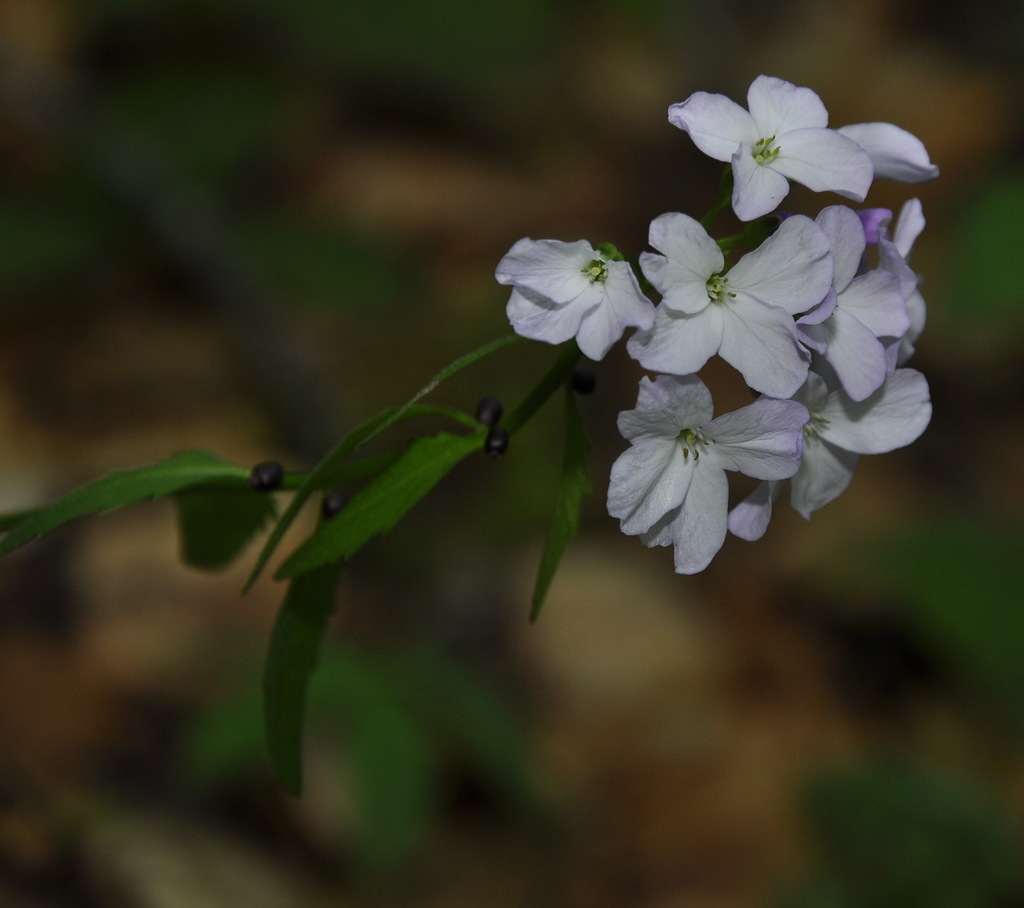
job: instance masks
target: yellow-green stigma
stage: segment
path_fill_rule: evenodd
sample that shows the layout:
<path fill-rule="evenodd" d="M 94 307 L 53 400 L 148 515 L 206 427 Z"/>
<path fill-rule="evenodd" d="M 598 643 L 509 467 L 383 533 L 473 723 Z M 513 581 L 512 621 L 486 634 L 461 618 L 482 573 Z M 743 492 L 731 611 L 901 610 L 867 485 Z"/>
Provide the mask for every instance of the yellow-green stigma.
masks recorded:
<path fill-rule="evenodd" d="M 759 139 L 752 147 L 752 155 L 755 161 L 759 164 L 767 164 L 774 160 L 778 155 L 781 150 L 779 146 L 773 146 L 775 139 L 775 135 L 769 137 Z"/>
<path fill-rule="evenodd" d="M 716 274 L 707 280 L 706 287 L 708 296 L 711 301 L 717 303 L 727 302 L 727 298 L 734 298 L 736 294 L 727 290 L 727 286 L 728 282 L 727 278 L 719 274 Z"/>
<path fill-rule="evenodd" d="M 699 460 L 700 452 L 700 446 L 706 446 L 714 443 L 713 439 L 709 441 L 701 431 L 687 428 L 679 433 L 677 439 L 681 445 L 684 461 L 688 461 L 691 454 L 695 463 Z"/>
<path fill-rule="evenodd" d="M 808 437 L 816 438 L 820 435 L 820 431 L 830 422 L 827 418 L 812 414 L 808 423 L 803 426 L 803 434 Z"/>
<path fill-rule="evenodd" d="M 588 276 L 591 282 L 605 283 L 608 274 L 607 263 L 601 259 L 594 259 L 588 263 L 586 267 L 582 269 L 582 273 Z"/>

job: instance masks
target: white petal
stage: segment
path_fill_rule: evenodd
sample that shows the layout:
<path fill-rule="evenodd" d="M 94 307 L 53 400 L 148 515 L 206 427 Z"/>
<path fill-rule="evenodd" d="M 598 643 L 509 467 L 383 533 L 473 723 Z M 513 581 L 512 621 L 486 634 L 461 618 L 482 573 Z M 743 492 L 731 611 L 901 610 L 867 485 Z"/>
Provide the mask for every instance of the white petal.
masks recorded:
<path fill-rule="evenodd" d="M 938 166 L 932 164 L 924 144 L 914 135 L 892 124 L 875 122 L 850 125 L 840 128 L 839 132 L 855 141 L 865 149 L 872 160 L 875 176 L 891 179 L 906 183 L 916 183 L 935 178 L 939 172 Z"/>
<path fill-rule="evenodd" d="M 672 105 L 668 113 L 669 122 L 688 133 L 696 146 L 703 152 L 714 159 L 725 162 L 729 161 L 739 144 L 746 141 L 752 143 L 757 140 L 753 119 L 747 111 L 724 95 L 698 92 L 690 96 L 686 101 Z"/>
<path fill-rule="evenodd" d="M 686 496 L 694 471 L 694 461 L 683 459 L 681 446 L 673 440 L 660 439 L 633 445 L 620 455 L 612 467 L 607 500 L 608 513 L 613 517 L 620 519 L 622 532 L 628 535 L 638 535 L 646 532 L 667 513 L 680 505 Z"/>
<path fill-rule="evenodd" d="M 855 402 L 840 392 L 830 395 L 826 405 L 816 413 L 829 421 L 820 430 L 822 438 L 845 450 L 865 454 L 883 453 L 908 445 L 920 436 L 929 423 L 932 410 L 928 385 L 923 375 L 913 369 L 900 369 L 890 375 L 878 390 L 861 402 Z"/>
<path fill-rule="evenodd" d="M 833 260 L 827 238 L 813 221 L 801 214 L 785 219 L 776 232 L 754 250 L 741 258 L 728 274 L 730 291 L 744 291 L 763 303 L 780 308 L 792 315 L 808 310 L 821 302 L 831 287 L 833 275 Z"/>
<path fill-rule="evenodd" d="M 497 265 L 495 276 L 499 283 L 528 289 L 557 303 L 568 303 L 591 289 L 592 284 L 588 276 L 583 273 L 586 266 L 597 257 L 596 251 L 584 239 L 571 243 L 554 240 L 534 240 L 525 238 L 518 241 Z"/>
<path fill-rule="evenodd" d="M 878 337 L 898 337 L 903 335 L 910 325 L 898 275 L 886 269 L 875 269 L 857 277 L 839 296 L 838 308 L 852 314 Z"/>
<path fill-rule="evenodd" d="M 822 327 L 825 331 L 827 346 L 825 357 L 835 371 L 846 393 L 854 400 L 863 400 L 880 387 L 888 373 L 886 353 L 884 347 L 874 334 L 851 314 L 840 307 Z"/>
<path fill-rule="evenodd" d="M 809 356 L 800 345 L 793 319 L 781 309 L 738 299 L 729 303 L 708 308 L 722 312 L 722 341 L 718 352 L 721 357 L 739 370 L 748 386 L 771 397 L 789 398 L 807 378 Z"/>
<path fill-rule="evenodd" d="M 734 183 L 731 203 L 736 216 L 743 221 L 750 221 L 774 211 L 790 191 L 789 181 L 769 164 L 761 164 L 754 160 L 750 143 L 744 143 L 738 147 L 731 159 Z"/>
<path fill-rule="evenodd" d="M 748 90 L 748 107 L 759 134 L 757 138 L 777 137 L 783 133 L 795 129 L 809 127 L 827 127 L 828 113 L 819 96 L 809 88 L 798 87 L 782 79 L 762 75 L 756 78 Z"/>
<path fill-rule="evenodd" d="M 912 198 L 905 203 L 897 217 L 893 231 L 893 241 L 902 255 L 908 259 L 914 243 L 924 228 L 925 220 L 920 199 Z"/>
<path fill-rule="evenodd" d="M 506 313 L 513 330 L 520 336 L 553 344 L 560 344 L 574 337 L 578 331 L 581 320 L 592 307 L 581 307 L 575 304 L 556 305 L 546 298 L 526 290 L 513 289 L 506 307 Z"/>
<path fill-rule="evenodd" d="M 726 469 L 735 470 L 757 479 L 785 479 L 793 475 L 799 467 L 803 441 L 803 426 L 808 422 L 809 413 L 805 406 L 795 401 L 761 398 L 752 404 L 716 418 L 706 428 L 707 437 L 714 441 L 713 459 Z"/>
<path fill-rule="evenodd" d="M 706 568 L 722 546 L 727 532 L 728 484 L 724 471 L 700 464 L 696 469 L 685 499 L 671 526 L 674 549 L 674 565 L 676 573 L 691 574 L 699 572 Z"/>
<path fill-rule="evenodd" d="M 844 290 L 857 274 L 866 245 L 866 239 L 862 221 L 853 210 L 845 206 L 829 206 L 821 211 L 814 221 L 827 238 L 834 260 L 834 275 L 832 286 L 838 291 Z"/>
<path fill-rule="evenodd" d="M 793 478 L 791 488 L 791 505 L 804 518 L 809 519 L 811 513 L 838 497 L 850 483 L 858 459 L 858 455 L 829 444 L 821 438 L 809 437 L 805 442 L 801 468 Z"/>
<path fill-rule="evenodd" d="M 830 129 L 798 129 L 781 135 L 777 140 L 780 152 L 770 165 L 779 173 L 815 191 L 830 191 L 858 201 L 863 201 L 872 182 L 873 170 L 870 157 L 856 142 Z"/>
<path fill-rule="evenodd" d="M 576 336 L 577 343 L 584 355 L 594 360 L 601 360 L 614 343 L 619 340 L 627 327 L 647 328 L 653 326 L 655 311 L 654 306 L 643 294 L 629 264 L 625 262 L 607 262 L 607 277 L 603 285 L 603 299 L 599 305 L 589 310 L 582 318 Z"/>
<path fill-rule="evenodd" d="M 780 493 L 783 483 L 779 481 L 767 481 L 759 484 L 751 494 L 728 513 L 728 528 L 731 533 L 747 541 L 755 541 L 763 536 L 771 519 L 773 504 Z"/>
<path fill-rule="evenodd" d="M 659 438 L 675 439 L 684 428 L 696 428 L 711 421 L 713 413 L 711 393 L 697 375 L 676 376 L 670 375 L 660 375 L 653 381 L 646 376 L 641 379 L 636 407 L 632 410 L 620 412 L 618 419 L 618 427 L 621 434 L 631 441 Z"/>
<path fill-rule="evenodd" d="M 677 311 L 691 314 L 700 311 L 709 303 L 706 286 L 708 278 L 724 269 L 724 257 L 717 244 L 697 221 L 681 213 L 667 213 L 651 221 L 648 240 L 664 257 L 646 253 L 641 256 L 641 266 L 646 276 L 664 297 L 663 303 Z"/>
<path fill-rule="evenodd" d="M 901 339 L 897 360 L 897 365 L 903 365 L 912 357 L 915 350 L 914 345 L 923 331 L 926 321 L 926 304 L 920 293 L 915 291 L 906 301 L 907 312 L 911 322 L 911 326 Z"/>
<path fill-rule="evenodd" d="M 627 352 L 647 369 L 677 375 L 686 375 L 696 372 L 718 351 L 722 341 L 722 316 L 718 305 L 710 305 L 695 315 L 675 314 L 663 304 L 656 309 L 655 323 L 652 328 L 635 333 L 627 343 Z"/>

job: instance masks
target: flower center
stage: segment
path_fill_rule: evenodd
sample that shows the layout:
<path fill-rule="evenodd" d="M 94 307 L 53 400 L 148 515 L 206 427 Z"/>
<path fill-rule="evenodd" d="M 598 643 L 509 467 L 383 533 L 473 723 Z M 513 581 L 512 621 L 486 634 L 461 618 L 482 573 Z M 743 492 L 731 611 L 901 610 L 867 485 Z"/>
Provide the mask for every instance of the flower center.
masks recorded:
<path fill-rule="evenodd" d="M 699 460 L 700 452 L 700 447 L 705 447 L 709 444 L 715 444 L 714 440 L 709 440 L 700 429 L 684 428 L 677 437 L 677 441 L 681 444 L 684 461 L 688 461 L 691 454 L 695 463 Z"/>
<path fill-rule="evenodd" d="M 777 157 L 781 149 L 773 144 L 775 141 L 775 135 L 764 138 L 761 138 L 754 143 L 752 147 L 752 156 L 757 163 L 762 165 L 770 163 Z"/>
<path fill-rule="evenodd" d="M 806 437 L 815 438 L 819 437 L 821 430 L 831 421 L 826 418 L 812 413 L 809 421 L 803 427 L 803 432 Z"/>
<path fill-rule="evenodd" d="M 603 259 L 592 259 L 581 272 L 587 275 L 592 284 L 593 282 L 603 283 L 606 281 L 608 273 L 607 264 Z"/>
<path fill-rule="evenodd" d="M 734 298 L 737 294 L 727 290 L 728 279 L 720 274 L 715 274 L 710 277 L 706 284 L 706 288 L 708 296 L 711 302 L 718 303 L 728 302 L 728 298 Z"/>

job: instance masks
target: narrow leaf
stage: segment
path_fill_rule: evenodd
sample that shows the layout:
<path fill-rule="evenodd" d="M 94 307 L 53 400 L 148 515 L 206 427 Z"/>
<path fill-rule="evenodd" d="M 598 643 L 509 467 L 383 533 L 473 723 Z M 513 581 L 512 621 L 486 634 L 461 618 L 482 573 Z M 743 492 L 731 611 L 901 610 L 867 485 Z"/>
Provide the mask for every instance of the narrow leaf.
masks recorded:
<path fill-rule="evenodd" d="M 29 512 L 0 539 L 0 557 L 31 540 L 52 531 L 72 519 L 92 513 L 104 512 L 136 502 L 164 497 L 194 486 L 226 481 L 229 485 L 246 481 L 250 471 L 224 461 L 209 452 L 194 450 L 184 452 L 150 466 L 112 474 L 77 489 L 48 505 Z"/>
<path fill-rule="evenodd" d="M 399 459 L 356 495 L 343 511 L 330 520 L 322 523 L 306 541 L 289 557 L 277 572 L 277 579 L 292 577 L 339 559 L 349 557 L 373 536 L 388 530 L 418 501 L 438 483 L 461 459 L 482 447 L 484 432 L 480 430 L 465 436 L 454 436 L 446 433 L 415 439 Z"/>
<path fill-rule="evenodd" d="M 422 388 L 404 404 L 387 408 L 349 432 L 333 450 L 311 470 L 288 507 L 275 525 L 257 560 L 244 588 L 248 590 L 259 576 L 285 533 L 302 507 L 314 491 L 325 487 L 325 479 L 341 461 L 364 446 L 390 426 L 414 413 L 414 408 L 418 401 L 435 389 L 442 381 L 481 358 L 518 339 L 518 335 L 509 335 L 483 345 L 449 364 L 440 371 Z"/>
<path fill-rule="evenodd" d="M 302 787 L 302 733 L 309 680 L 316 662 L 325 625 L 334 603 L 334 588 L 341 564 L 332 564 L 296 578 L 291 582 L 273 630 L 263 678 L 264 700 L 264 723 L 267 745 L 272 764 L 284 788 L 292 795 L 300 796 Z"/>
<path fill-rule="evenodd" d="M 181 555 L 185 562 L 199 568 L 210 570 L 223 567 L 235 558 L 253 535 L 262 529 L 268 518 L 274 515 L 273 497 L 244 487 L 236 490 L 196 488 L 177 493 L 174 497 L 178 515 Z"/>
<path fill-rule="evenodd" d="M 530 621 L 536 621 L 558 565 L 571 538 L 578 530 L 582 500 L 591 489 L 586 467 L 586 456 L 590 448 L 578 411 L 573 391 L 567 386 L 565 390 L 565 441 L 560 482 L 557 494 L 554 515 L 540 563 L 532 604 Z"/>

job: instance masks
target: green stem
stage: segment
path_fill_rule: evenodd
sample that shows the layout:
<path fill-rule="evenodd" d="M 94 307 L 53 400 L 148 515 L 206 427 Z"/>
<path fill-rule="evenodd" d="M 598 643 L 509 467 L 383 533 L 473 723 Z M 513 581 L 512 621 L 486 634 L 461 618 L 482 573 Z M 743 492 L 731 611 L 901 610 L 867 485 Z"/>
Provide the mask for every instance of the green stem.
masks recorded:
<path fill-rule="evenodd" d="M 520 404 L 503 422 L 504 427 L 511 435 L 528 422 L 553 393 L 568 381 L 579 359 L 582 355 L 576 343 L 572 341 L 548 371 Z"/>
<path fill-rule="evenodd" d="M 720 182 L 720 197 L 718 201 L 710 211 L 701 218 L 700 223 L 706 230 L 709 229 L 717 215 L 729 205 L 731 200 L 733 185 L 733 176 L 731 166 L 727 165 L 722 175 Z"/>

